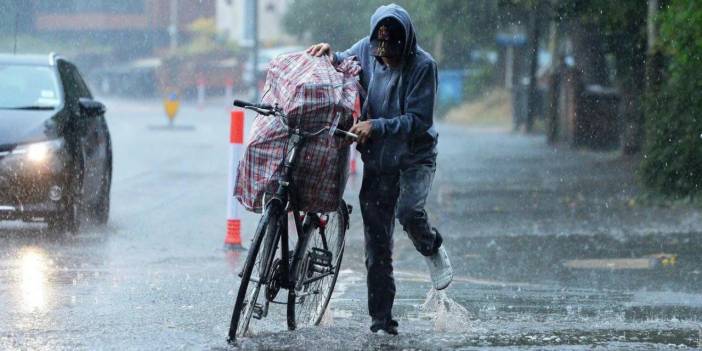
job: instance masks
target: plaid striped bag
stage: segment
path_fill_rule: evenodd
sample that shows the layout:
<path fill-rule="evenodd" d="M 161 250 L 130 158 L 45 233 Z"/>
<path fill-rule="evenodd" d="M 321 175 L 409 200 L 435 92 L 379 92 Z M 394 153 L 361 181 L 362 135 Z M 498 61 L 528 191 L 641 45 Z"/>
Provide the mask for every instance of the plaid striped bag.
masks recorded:
<path fill-rule="evenodd" d="M 355 60 L 348 59 L 334 67 L 326 57 L 314 57 L 303 52 L 279 56 L 270 63 L 261 103 L 280 106 L 287 116 L 290 127 L 299 126 L 303 131 L 312 132 L 331 125 L 339 115 L 339 128 L 348 130 L 354 122 L 354 105 L 361 89 L 356 77 L 360 68 Z M 293 175 L 293 180 L 296 191 L 292 199 L 300 210 L 310 212 L 329 212 L 337 209 L 343 194 L 348 175 L 349 143 L 341 138 L 331 136 L 325 133 L 320 136 L 309 138 L 298 151 L 298 163 Z M 282 170 L 282 163 L 287 151 L 288 127 L 279 118 L 258 115 L 254 121 L 244 155 L 238 166 L 234 195 L 243 206 L 250 211 L 262 212 L 264 194 L 271 194 L 276 191 Z"/>

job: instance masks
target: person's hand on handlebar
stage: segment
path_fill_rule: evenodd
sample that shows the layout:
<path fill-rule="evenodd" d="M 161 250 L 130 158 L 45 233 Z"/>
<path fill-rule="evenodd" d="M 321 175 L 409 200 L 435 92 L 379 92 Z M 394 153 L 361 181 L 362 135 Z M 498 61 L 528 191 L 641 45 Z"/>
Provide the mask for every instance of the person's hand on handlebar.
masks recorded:
<path fill-rule="evenodd" d="M 330 44 L 326 43 L 319 43 L 309 47 L 306 51 L 309 54 L 313 56 L 320 57 L 325 55 L 332 56 L 332 52 Z"/>
<path fill-rule="evenodd" d="M 372 125 L 370 121 L 360 121 L 353 125 L 349 132 L 357 135 L 358 137 L 357 144 L 364 144 L 371 134 Z"/>

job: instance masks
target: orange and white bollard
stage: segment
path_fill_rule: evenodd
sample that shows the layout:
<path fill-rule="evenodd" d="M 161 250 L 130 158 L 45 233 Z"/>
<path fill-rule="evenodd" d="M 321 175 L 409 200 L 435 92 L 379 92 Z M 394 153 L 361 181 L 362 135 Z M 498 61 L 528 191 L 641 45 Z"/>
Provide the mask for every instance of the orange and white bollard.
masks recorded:
<path fill-rule="evenodd" d="M 234 190 L 236 174 L 236 167 L 242 156 L 243 152 L 244 128 L 244 112 L 240 110 L 231 110 L 230 131 L 230 157 L 228 177 L 227 218 L 227 230 L 224 244 L 227 249 L 243 249 L 241 241 L 241 211 L 240 206 L 234 195 Z"/>
<path fill-rule="evenodd" d="M 349 159 L 350 159 L 349 172 L 352 176 L 357 174 L 357 159 L 356 161 L 357 156 L 357 152 L 355 146 L 356 145 L 352 145 L 350 153 L 351 152 Z"/>

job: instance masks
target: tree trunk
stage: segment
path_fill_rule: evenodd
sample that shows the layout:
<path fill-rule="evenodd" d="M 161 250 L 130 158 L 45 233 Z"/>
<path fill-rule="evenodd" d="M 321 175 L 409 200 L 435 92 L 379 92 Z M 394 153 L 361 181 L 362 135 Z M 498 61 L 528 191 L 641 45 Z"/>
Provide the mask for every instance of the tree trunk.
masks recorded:
<path fill-rule="evenodd" d="M 599 27 L 592 23 L 584 23 L 580 18 L 578 20 L 571 22 L 571 33 L 573 48 L 573 53 L 576 68 L 580 73 L 583 81 L 585 85 L 595 84 L 604 86 L 608 85 L 607 65 L 605 59 L 604 50 L 602 46 L 602 36 Z"/>
<path fill-rule="evenodd" d="M 646 72 L 646 83 L 647 93 L 656 93 L 658 90 L 663 79 L 664 69 L 663 55 L 658 47 L 659 23 L 655 20 L 664 5 L 665 0 L 648 0 L 647 33 L 647 49 Z"/>
<path fill-rule="evenodd" d="M 622 151 L 624 155 L 631 155 L 639 153 L 643 147 L 645 136 L 644 94 L 654 94 L 657 89 L 662 78 L 663 64 L 661 55 L 657 50 L 658 25 L 655 20 L 661 5 L 659 0 L 648 0 L 648 12 L 645 19 L 647 27 L 647 34 L 646 47 L 640 46 L 635 46 L 632 53 L 628 53 L 633 59 L 628 63 L 631 68 L 631 80 L 622 86 L 622 107 L 625 124 L 623 136 L 623 146 Z M 632 37 L 635 35 L 634 30 L 638 29 L 643 22 L 631 27 Z"/>
<path fill-rule="evenodd" d="M 562 57 L 559 52 L 559 39 L 560 25 L 555 21 L 551 21 L 549 37 L 549 51 L 551 55 L 551 68 L 549 74 L 549 80 L 547 96 L 547 104 L 545 120 L 546 120 L 546 136 L 548 144 L 553 144 L 557 142 L 558 138 L 559 130 L 558 106 L 561 77 L 563 68 Z"/>
<path fill-rule="evenodd" d="M 538 100 L 537 82 L 538 54 L 540 31 L 539 17 L 543 14 L 541 12 L 543 8 L 540 6 L 541 2 L 540 2 L 530 11 L 529 20 L 529 50 L 529 79 L 527 107 L 526 129 L 527 133 L 532 131 L 536 113 L 536 108 Z"/>

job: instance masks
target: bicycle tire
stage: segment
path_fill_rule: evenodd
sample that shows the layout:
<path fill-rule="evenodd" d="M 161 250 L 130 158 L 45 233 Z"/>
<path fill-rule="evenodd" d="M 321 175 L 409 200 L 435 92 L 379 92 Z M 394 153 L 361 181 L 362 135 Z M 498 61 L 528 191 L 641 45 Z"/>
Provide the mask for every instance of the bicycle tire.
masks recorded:
<path fill-rule="evenodd" d="M 345 243 L 345 236 L 348 225 L 348 214 L 346 204 L 342 201 L 341 205 L 337 211 L 332 212 L 338 220 L 337 228 L 337 239 L 335 240 L 336 252 L 332 259 L 334 270 L 333 274 L 319 280 L 317 286 L 324 282 L 328 283 L 323 288 L 321 299 L 313 300 L 317 302 L 316 306 L 310 306 L 315 307 L 315 312 L 306 316 L 303 320 L 300 320 L 300 314 L 296 315 L 296 309 L 298 293 L 296 288 L 292 288 L 288 290 L 287 313 L 287 322 L 289 330 L 294 330 L 301 324 L 308 326 L 319 325 L 329 304 L 339 273 L 344 251 Z M 300 248 L 304 250 L 311 250 L 315 245 L 314 235 L 318 230 L 318 228 L 310 228 L 310 232 L 305 235 L 306 243 Z M 297 263 L 295 268 L 298 279 L 306 279 L 300 270 L 306 269 L 305 259 Z M 303 290 L 314 288 L 314 286 L 303 287 L 302 293 L 310 293 Z M 304 296 L 301 303 L 305 302 L 306 296 Z"/>
<path fill-rule="evenodd" d="M 230 343 L 234 343 L 238 336 L 242 336 L 247 332 L 253 310 L 250 309 L 251 304 L 245 303 L 247 297 L 255 297 L 257 302 L 262 287 L 264 275 L 268 269 L 261 269 L 260 264 L 261 260 L 266 259 L 262 255 L 258 255 L 262 243 L 265 237 L 267 246 L 271 241 L 270 229 L 276 230 L 277 217 L 269 207 L 259 221 L 254 238 L 252 241 L 242 274 L 241 280 L 233 312 L 227 341 Z M 259 275 L 253 291 L 249 293 L 249 287 L 252 273 L 257 266 L 259 266 Z M 273 252 L 275 255 L 275 250 L 264 250 L 264 252 Z M 240 320 L 244 311 L 244 320 Z M 274 219 L 273 223 L 270 219 Z M 243 330 L 240 329 L 243 325 Z"/>

